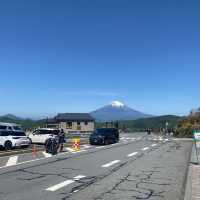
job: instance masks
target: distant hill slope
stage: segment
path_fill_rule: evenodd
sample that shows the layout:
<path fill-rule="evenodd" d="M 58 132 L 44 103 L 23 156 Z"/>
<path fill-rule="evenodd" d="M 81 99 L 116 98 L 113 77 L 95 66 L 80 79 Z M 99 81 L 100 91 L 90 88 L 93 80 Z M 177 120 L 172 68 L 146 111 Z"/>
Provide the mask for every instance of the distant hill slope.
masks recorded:
<path fill-rule="evenodd" d="M 0 122 L 14 123 L 19 124 L 24 128 L 31 128 L 41 126 L 44 124 L 45 120 L 39 120 L 25 119 L 15 116 L 11 114 L 6 114 L 8 115 L 0 116 Z"/>
<path fill-rule="evenodd" d="M 182 117 L 171 115 L 167 115 L 163 116 L 153 117 L 142 119 L 133 120 L 119 121 L 119 128 L 122 129 L 129 129 L 133 131 L 138 130 L 150 128 L 155 129 L 165 128 L 165 123 L 168 122 L 168 128 L 175 128 L 179 122 L 182 118 Z M 101 127 L 107 125 L 104 123 L 99 123 L 98 122 L 97 127 Z"/>
<path fill-rule="evenodd" d="M 93 118 L 98 122 L 114 121 L 118 120 L 132 120 L 142 118 L 146 118 L 151 116 L 135 110 L 129 107 L 118 101 L 114 101 L 110 103 L 110 104 L 99 109 L 90 113 Z"/>

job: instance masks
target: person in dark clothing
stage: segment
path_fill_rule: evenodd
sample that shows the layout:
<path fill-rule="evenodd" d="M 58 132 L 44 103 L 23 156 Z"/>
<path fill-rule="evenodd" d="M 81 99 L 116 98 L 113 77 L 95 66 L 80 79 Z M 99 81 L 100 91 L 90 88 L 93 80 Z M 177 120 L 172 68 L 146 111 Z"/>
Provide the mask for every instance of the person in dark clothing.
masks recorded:
<path fill-rule="evenodd" d="M 63 150 L 64 145 L 65 141 L 65 134 L 63 130 L 64 129 L 61 129 L 58 135 L 59 149 L 60 152 L 64 151 Z"/>

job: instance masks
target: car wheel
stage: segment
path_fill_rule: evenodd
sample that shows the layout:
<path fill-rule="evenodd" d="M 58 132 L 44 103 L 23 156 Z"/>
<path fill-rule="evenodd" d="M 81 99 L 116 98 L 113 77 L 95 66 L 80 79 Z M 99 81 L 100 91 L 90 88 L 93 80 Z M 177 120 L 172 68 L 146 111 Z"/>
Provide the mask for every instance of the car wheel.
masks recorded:
<path fill-rule="evenodd" d="M 6 141 L 4 146 L 5 148 L 5 150 L 11 150 L 12 148 L 12 143 L 10 141 Z"/>

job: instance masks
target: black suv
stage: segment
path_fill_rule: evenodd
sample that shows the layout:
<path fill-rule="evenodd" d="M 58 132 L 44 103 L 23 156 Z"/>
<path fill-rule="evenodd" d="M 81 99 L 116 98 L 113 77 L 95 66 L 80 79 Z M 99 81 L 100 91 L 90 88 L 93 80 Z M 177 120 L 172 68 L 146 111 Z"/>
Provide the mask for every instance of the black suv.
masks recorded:
<path fill-rule="evenodd" d="M 101 144 L 105 145 L 109 144 L 116 143 L 119 141 L 119 133 L 118 129 L 114 128 L 98 128 L 100 129 L 96 129 L 90 136 L 90 144 L 92 145 L 97 144 Z"/>

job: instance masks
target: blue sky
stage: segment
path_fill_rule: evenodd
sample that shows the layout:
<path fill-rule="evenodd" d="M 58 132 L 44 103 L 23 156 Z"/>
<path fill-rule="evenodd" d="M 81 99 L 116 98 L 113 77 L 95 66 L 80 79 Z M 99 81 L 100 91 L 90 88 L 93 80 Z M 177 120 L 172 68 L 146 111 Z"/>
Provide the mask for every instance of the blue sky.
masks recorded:
<path fill-rule="evenodd" d="M 168 0 L 164 1 L 156 0 L 66 0 L 55 1 L 51 0 L 8 0 L 0 2 L 0 114 L 11 113 L 22 116 L 37 117 L 52 115 L 58 112 L 87 112 L 92 111 L 114 100 L 119 100 L 131 107 L 142 112 L 158 115 L 165 114 L 174 114 L 183 115 L 188 113 L 190 109 L 200 107 L 200 94 L 199 90 L 200 76 L 200 0 Z"/>

